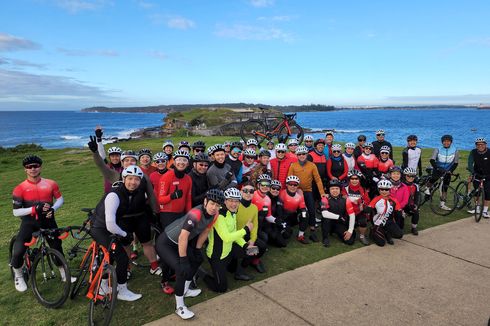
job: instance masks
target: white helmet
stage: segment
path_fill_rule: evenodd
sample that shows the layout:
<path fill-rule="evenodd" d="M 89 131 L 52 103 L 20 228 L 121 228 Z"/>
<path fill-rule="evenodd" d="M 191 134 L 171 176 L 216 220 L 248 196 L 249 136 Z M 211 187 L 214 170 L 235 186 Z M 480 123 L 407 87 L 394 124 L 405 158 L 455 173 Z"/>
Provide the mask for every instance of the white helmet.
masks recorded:
<path fill-rule="evenodd" d="M 342 146 L 339 144 L 333 144 L 331 148 L 333 152 L 334 151 L 340 151 L 342 150 Z"/>
<path fill-rule="evenodd" d="M 138 160 L 138 157 L 136 153 L 132 150 L 127 150 L 123 152 L 122 151 L 121 160 L 122 161 L 123 161 L 127 158 L 129 157 L 133 157 L 136 160 Z"/>
<path fill-rule="evenodd" d="M 299 177 L 298 177 L 294 175 L 291 175 L 286 178 L 286 184 L 290 183 L 291 182 L 295 182 L 299 184 L 300 182 L 300 181 Z"/>
<path fill-rule="evenodd" d="M 288 144 L 287 144 L 288 146 L 293 145 L 298 145 L 298 140 L 296 138 L 292 138 L 288 140 Z"/>
<path fill-rule="evenodd" d="M 243 151 L 243 156 L 246 157 L 257 157 L 256 151 L 252 149 L 247 149 Z"/>
<path fill-rule="evenodd" d="M 137 166 L 136 165 L 132 165 L 130 166 L 129 166 L 122 171 L 122 177 L 124 178 L 127 176 L 133 175 L 138 177 L 143 178 L 144 174 L 141 169 Z"/>
<path fill-rule="evenodd" d="M 162 152 L 160 152 L 156 153 L 153 157 L 153 161 L 163 160 L 168 161 L 168 157 L 167 154 L 166 154 Z"/>
<path fill-rule="evenodd" d="M 278 151 L 287 151 L 287 146 L 283 143 L 277 143 L 279 144 L 275 145 L 275 150 Z"/>
<path fill-rule="evenodd" d="M 225 150 L 222 144 L 216 144 L 213 146 L 211 146 L 212 150 L 210 155 L 212 155 L 219 151 L 221 151 L 225 152 Z M 209 154 L 209 149 L 208 152 Z"/>
<path fill-rule="evenodd" d="M 380 149 L 380 153 L 384 152 L 386 153 L 390 153 L 390 151 L 391 151 L 389 146 L 384 145 L 384 147 L 383 145 Z"/>
<path fill-rule="evenodd" d="M 305 146 L 299 146 L 296 150 L 295 154 L 307 154 L 309 151 L 307 147 Z"/>
<path fill-rule="evenodd" d="M 181 157 L 186 158 L 188 161 L 190 158 L 190 156 L 188 152 L 183 150 L 177 150 L 174 154 L 174 156 L 173 154 L 174 159 Z"/>
<path fill-rule="evenodd" d="M 407 167 L 403 170 L 403 174 L 407 175 L 416 176 L 417 173 L 415 168 Z"/>
<path fill-rule="evenodd" d="M 480 143 L 485 143 L 485 144 L 487 143 L 485 138 L 483 137 L 478 137 L 477 139 L 476 137 L 475 144 Z"/>
<path fill-rule="evenodd" d="M 225 199 L 232 199 L 241 200 L 242 196 L 241 197 L 241 193 L 239 189 L 231 187 L 233 188 L 229 188 L 224 191 L 224 195 Z"/>
<path fill-rule="evenodd" d="M 376 135 L 385 134 L 385 131 L 383 129 L 379 129 L 376 131 Z"/>
<path fill-rule="evenodd" d="M 120 154 L 122 153 L 122 149 L 119 147 L 113 146 L 108 149 L 108 153 L 109 155 L 114 154 Z"/>
<path fill-rule="evenodd" d="M 392 188 L 392 184 L 391 181 L 385 179 L 381 179 L 377 184 L 378 189 L 390 189 Z"/>
<path fill-rule="evenodd" d="M 304 141 L 314 141 L 314 140 L 313 136 L 309 135 L 307 135 L 304 137 Z"/>
<path fill-rule="evenodd" d="M 207 153 L 210 157 L 213 153 L 214 155 L 214 151 L 216 146 L 214 145 L 213 145 L 209 147 L 208 146 Z"/>
<path fill-rule="evenodd" d="M 252 139 L 248 139 L 246 143 L 247 146 L 253 145 L 258 146 L 258 143 L 256 139 L 250 138 Z"/>
<path fill-rule="evenodd" d="M 356 145 L 354 143 L 350 142 L 346 143 L 345 146 L 346 150 L 348 148 L 355 149 Z"/>
<path fill-rule="evenodd" d="M 262 174 L 257 177 L 257 182 L 259 182 L 259 183 L 263 181 L 265 181 L 271 183 L 272 179 L 270 175 L 268 174 Z"/>
<path fill-rule="evenodd" d="M 163 143 L 162 148 L 163 149 L 167 146 L 171 146 L 173 150 L 174 146 L 174 145 L 172 141 L 171 140 L 167 140 Z"/>
<path fill-rule="evenodd" d="M 278 187 L 282 188 L 282 185 L 280 181 L 275 179 L 271 181 L 271 187 Z"/>
<path fill-rule="evenodd" d="M 348 172 L 347 177 L 350 178 L 353 176 L 355 176 L 359 177 L 359 178 L 363 176 L 361 172 L 360 171 L 356 169 L 353 169 Z"/>

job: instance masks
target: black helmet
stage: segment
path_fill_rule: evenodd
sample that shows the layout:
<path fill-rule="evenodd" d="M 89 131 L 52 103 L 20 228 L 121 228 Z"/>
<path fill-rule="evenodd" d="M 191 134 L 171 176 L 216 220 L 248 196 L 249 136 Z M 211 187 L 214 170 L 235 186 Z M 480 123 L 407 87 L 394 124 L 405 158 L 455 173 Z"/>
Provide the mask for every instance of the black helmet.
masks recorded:
<path fill-rule="evenodd" d="M 340 181 L 335 179 L 333 179 L 329 181 L 328 188 L 330 189 L 332 187 L 337 187 L 342 188 L 342 185 Z"/>
<path fill-rule="evenodd" d="M 201 140 L 199 140 L 195 142 L 192 145 L 192 149 L 199 148 L 203 148 L 204 150 L 205 146 L 205 143 Z"/>
<path fill-rule="evenodd" d="M 240 148 L 238 149 L 243 150 L 243 146 L 240 142 L 236 141 L 234 142 L 232 142 L 230 146 L 230 149 L 236 148 Z"/>
<path fill-rule="evenodd" d="M 25 156 L 22 162 L 23 166 L 25 166 L 31 164 L 36 164 L 42 165 L 43 161 L 42 160 L 39 156 L 33 155 L 29 155 Z"/>
<path fill-rule="evenodd" d="M 271 155 L 270 151 L 266 150 L 262 150 L 260 151 L 258 156 L 260 157 L 265 156 L 271 157 Z"/>
<path fill-rule="evenodd" d="M 448 140 L 452 142 L 453 142 L 453 138 L 452 135 L 450 135 L 446 134 L 448 135 L 443 135 L 441 138 L 441 142 L 446 141 L 444 140 Z"/>
<path fill-rule="evenodd" d="M 412 134 L 413 135 L 409 135 L 407 138 L 407 141 L 411 141 L 413 140 L 417 141 L 418 139 L 418 137 L 417 136 Z"/>
<path fill-rule="evenodd" d="M 199 153 L 195 155 L 193 159 L 193 162 L 205 162 L 209 163 L 209 156 L 205 153 Z"/>
<path fill-rule="evenodd" d="M 205 198 L 212 201 L 217 203 L 221 205 L 224 203 L 224 194 L 222 190 L 218 189 L 211 189 L 209 190 L 208 190 L 205 196 Z"/>
<path fill-rule="evenodd" d="M 138 159 L 140 159 L 142 155 L 147 155 L 151 158 L 150 159 L 152 158 L 152 154 L 151 150 L 147 148 L 144 148 L 140 150 L 138 154 Z"/>

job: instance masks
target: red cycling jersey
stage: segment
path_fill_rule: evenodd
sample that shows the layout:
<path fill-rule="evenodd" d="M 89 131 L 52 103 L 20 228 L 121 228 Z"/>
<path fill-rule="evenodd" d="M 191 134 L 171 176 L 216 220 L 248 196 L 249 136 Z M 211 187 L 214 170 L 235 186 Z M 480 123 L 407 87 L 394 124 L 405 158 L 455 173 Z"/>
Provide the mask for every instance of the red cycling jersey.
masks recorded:
<path fill-rule="evenodd" d="M 281 190 L 279 197 L 283 204 L 283 207 L 286 214 L 288 214 L 296 212 L 300 209 L 305 209 L 306 207 L 303 194 L 301 190 L 299 190 L 292 196 L 289 194 L 287 190 Z"/>
<path fill-rule="evenodd" d="M 367 155 L 363 153 L 362 155 L 358 157 L 357 162 L 359 166 L 364 166 L 368 169 L 377 169 L 378 167 L 379 161 L 377 157 L 373 154 L 371 154 Z"/>
<path fill-rule="evenodd" d="M 343 188 L 342 191 L 342 195 L 347 197 L 352 203 L 354 210 L 355 214 L 358 215 L 364 207 L 368 205 L 369 203 L 369 197 L 367 192 L 364 188 L 359 185 L 355 186 L 354 186 L 350 184 L 349 185 Z"/>
<path fill-rule="evenodd" d="M 170 169 L 168 172 L 161 176 L 160 181 L 158 201 L 160 208 L 160 212 L 185 213 L 189 211 L 192 207 L 191 190 L 192 192 L 192 180 L 189 175 L 184 175 L 183 178 L 177 178 L 173 169 Z M 182 190 L 182 197 L 175 199 L 171 199 L 171 195 L 177 190 Z"/>
<path fill-rule="evenodd" d="M 57 183 L 50 179 L 41 178 L 38 182 L 35 183 L 28 180 L 24 181 L 14 188 L 13 193 L 13 209 L 26 208 L 35 206 L 40 203 L 49 203 L 52 207 L 53 201 L 53 196 L 56 200 L 62 196 Z M 34 211 L 30 215 L 35 215 Z"/>
<path fill-rule="evenodd" d="M 256 205 L 259 213 L 264 210 L 264 207 L 266 207 L 268 211 L 266 217 L 271 216 L 272 214 L 271 200 L 269 196 L 266 195 L 268 194 L 263 194 L 258 190 L 257 189 L 254 193 L 252 200 L 252 204 Z"/>
<path fill-rule="evenodd" d="M 389 159 L 388 159 L 385 161 L 379 160 L 378 163 L 378 171 L 383 174 L 388 172 L 390 168 L 390 167 L 394 166 L 394 164 L 393 160 Z"/>
<path fill-rule="evenodd" d="M 145 174 L 148 176 L 149 176 L 154 172 L 158 169 L 155 166 L 151 165 L 147 168 L 146 168 L 141 165 L 139 165 L 140 168 L 143 172 Z"/>

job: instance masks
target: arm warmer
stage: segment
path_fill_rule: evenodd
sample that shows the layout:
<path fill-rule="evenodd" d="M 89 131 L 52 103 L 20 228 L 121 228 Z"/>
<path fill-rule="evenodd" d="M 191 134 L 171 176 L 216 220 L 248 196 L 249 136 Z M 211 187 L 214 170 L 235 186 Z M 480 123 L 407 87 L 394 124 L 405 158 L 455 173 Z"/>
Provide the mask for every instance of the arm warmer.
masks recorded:
<path fill-rule="evenodd" d="M 120 202 L 119 197 L 114 193 L 109 193 L 106 197 L 104 201 L 105 208 L 105 212 L 106 228 L 110 233 L 120 235 L 124 237 L 128 234 L 118 226 L 116 222 L 116 211 L 119 206 Z"/>
<path fill-rule="evenodd" d="M 98 152 L 101 158 L 105 161 L 106 161 L 106 154 L 102 141 L 97 141 L 97 144 Z"/>
<path fill-rule="evenodd" d="M 28 215 L 31 215 L 32 211 L 32 207 L 26 207 L 28 208 L 23 208 L 13 209 L 13 215 L 16 217 L 20 217 Z"/>
<path fill-rule="evenodd" d="M 55 212 L 57 210 L 63 205 L 64 201 L 64 200 L 62 196 L 57 199 L 56 200 L 52 207 Z"/>
<path fill-rule="evenodd" d="M 335 214 L 327 210 L 325 210 L 321 212 L 323 213 L 322 214 L 323 218 L 332 219 L 334 220 L 338 220 L 340 216 L 337 214 Z M 350 222 L 349 223 L 350 225 Z"/>
<path fill-rule="evenodd" d="M 349 223 L 348 232 L 352 234 L 354 230 L 355 222 L 355 213 L 351 213 L 350 215 L 349 213 Z"/>

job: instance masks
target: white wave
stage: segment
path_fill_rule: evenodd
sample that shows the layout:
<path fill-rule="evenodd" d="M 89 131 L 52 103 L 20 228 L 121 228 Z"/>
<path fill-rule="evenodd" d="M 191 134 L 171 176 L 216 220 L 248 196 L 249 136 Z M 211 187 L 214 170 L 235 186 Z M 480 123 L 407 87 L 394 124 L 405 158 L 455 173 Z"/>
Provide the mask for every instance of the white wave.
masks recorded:
<path fill-rule="evenodd" d="M 77 140 L 82 139 L 82 136 L 68 135 L 62 135 L 61 138 L 65 140 Z"/>
<path fill-rule="evenodd" d="M 139 129 L 127 129 L 129 130 L 124 130 L 117 133 L 116 136 L 116 137 L 121 138 L 129 138 L 131 133 L 132 133 L 138 130 Z"/>
<path fill-rule="evenodd" d="M 347 130 L 339 129 L 334 129 L 334 132 L 339 133 L 358 133 L 366 131 L 364 130 L 353 130 L 345 129 Z"/>

